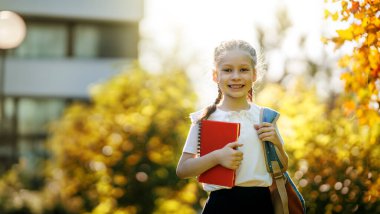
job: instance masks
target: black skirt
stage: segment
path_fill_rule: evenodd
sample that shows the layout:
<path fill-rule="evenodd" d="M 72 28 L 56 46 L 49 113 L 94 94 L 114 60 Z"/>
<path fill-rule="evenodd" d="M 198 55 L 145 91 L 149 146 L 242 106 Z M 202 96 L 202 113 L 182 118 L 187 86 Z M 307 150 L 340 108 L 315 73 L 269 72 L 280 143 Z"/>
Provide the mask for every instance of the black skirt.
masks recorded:
<path fill-rule="evenodd" d="M 260 213 L 270 214 L 274 213 L 273 207 L 271 199 L 269 187 L 240 187 L 236 186 L 230 189 L 224 189 L 213 191 L 211 192 L 204 208 L 201 214 L 249 214 Z"/>

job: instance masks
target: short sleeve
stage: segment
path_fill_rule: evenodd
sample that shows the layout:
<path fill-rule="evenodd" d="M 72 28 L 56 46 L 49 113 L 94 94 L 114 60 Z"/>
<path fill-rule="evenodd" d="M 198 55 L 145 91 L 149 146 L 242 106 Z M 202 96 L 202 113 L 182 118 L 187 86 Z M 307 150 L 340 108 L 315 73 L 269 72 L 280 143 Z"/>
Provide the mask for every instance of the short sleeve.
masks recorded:
<path fill-rule="evenodd" d="M 183 152 L 194 154 L 197 154 L 198 140 L 199 125 L 197 124 L 191 124 L 188 134 L 183 150 Z"/>
<path fill-rule="evenodd" d="M 196 111 L 198 112 L 194 112 L 189 115 L 190 119 L 192 124 L 196 124 L 198 121 L 202 112 L 203 111 Z"/>
<path fill-rule="evenodd" d="M 199 125 L 197 122 L 200 115 L 201 111 L 196 112 L 192 113 L 190 115 L 191 124 L 187 137 L 183 150 L 183 152 L 194 154 L 197 154 L 198 142 Z"/>

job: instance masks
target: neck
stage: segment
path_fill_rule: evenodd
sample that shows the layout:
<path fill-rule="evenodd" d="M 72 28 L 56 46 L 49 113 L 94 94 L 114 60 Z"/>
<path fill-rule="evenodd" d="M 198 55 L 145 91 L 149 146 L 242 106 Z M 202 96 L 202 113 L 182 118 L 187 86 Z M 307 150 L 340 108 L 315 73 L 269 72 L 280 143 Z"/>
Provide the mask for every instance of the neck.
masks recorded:
<path fill-rule="evenodd" d="M 221 110 L 234 111 L 246 110 L 250 108 L 248 101 L 244 97 L 244 99 L 224 98 L 223 98 L 218 106 Z"/>

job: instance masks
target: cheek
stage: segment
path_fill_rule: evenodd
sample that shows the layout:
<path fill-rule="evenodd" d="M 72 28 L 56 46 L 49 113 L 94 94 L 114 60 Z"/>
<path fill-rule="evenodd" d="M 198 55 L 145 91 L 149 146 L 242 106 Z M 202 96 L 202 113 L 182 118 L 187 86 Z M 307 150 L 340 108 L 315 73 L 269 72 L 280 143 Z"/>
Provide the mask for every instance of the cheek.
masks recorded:
<path fill-rule="evenodd" d="M 250 90 L 251 89 L 253 85 L 252 81 L 249 81 L 246 85 L 246 87 Z"/>
<path fill-rule="evenodd" d="M 218 82 L 222 82 L 228 80 L 228 76 L 225 74 L 219 74 L 217 78 Z"/>
<path fill-rule="evenodd" d="M 250 73 L 246 73 L 248 74 L 244 74 L 244 78 L 245 80 L 250 82 L 254 82 L 254 76 Z"/>

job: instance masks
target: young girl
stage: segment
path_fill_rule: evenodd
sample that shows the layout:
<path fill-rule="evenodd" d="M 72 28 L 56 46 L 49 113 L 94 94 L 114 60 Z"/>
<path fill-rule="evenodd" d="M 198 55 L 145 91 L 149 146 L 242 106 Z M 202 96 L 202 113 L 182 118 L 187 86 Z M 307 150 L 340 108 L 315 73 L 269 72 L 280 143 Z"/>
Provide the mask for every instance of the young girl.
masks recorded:
<path fill-rule="evenodd" d="M 214 59 L 213 81 L 218 84 L 218 96 L 213 105 L 190 115 L 192 123 L 182 154 L 177 167 L 177 175 L 181 178 L 195 177 L 219 164 L 230 169 L 236 170 L 235 186 L 231 188 L 203 183 L 203 189 L 209 193 L 209 197 L 203 210 L 202 214 L 245 213 L 273 213 L 273 208 L 269 188 L 272 183 L 272 178 L 266 169 L 265 158 L 261 141 L 270 141 L 278 148 L 281 154 L 285 159 L 285 165 L 287 165 L 287 156 L 284 150 L 282 138 L 277 134 L 277 127 L 269 123 L 259 124 L 260 107 L 252 102 L 252 89 L 258 75 L 257 70 L 257 57 L 255 49 L 247 42 L 240 40 L 233 40 L 223 42 L 215 48 Z M 211 120 L 231 122 L 237 122 L 241 124 L 240 135 L 236 142 L 232 142 L 221 148 L 201 157 L 197 153 L 199 120 Z"/>

